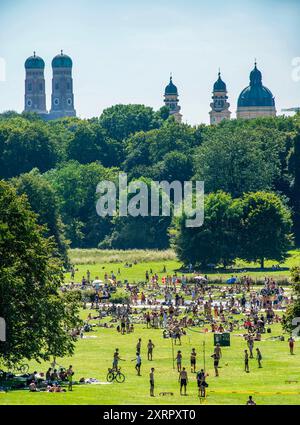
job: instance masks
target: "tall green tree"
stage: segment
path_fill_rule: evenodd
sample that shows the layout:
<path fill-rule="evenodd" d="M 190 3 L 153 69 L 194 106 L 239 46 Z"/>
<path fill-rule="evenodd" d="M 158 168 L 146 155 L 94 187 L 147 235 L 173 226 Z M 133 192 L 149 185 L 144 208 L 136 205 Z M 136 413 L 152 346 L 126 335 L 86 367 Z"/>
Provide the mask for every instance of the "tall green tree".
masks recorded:
<path fill-rule="evenodd" d="M 281 262 L 287 257 L 287 251 L 291 248 L 293 241 L 291 212 L 278 195 L 266 192 L 247 193 L 237 202 L 241 211 L 241 223 L 239 231 L 241 248 L 239 256 L 247 261 L 260 261 L 261 267 L 264 268 L 264 263 L 265 259 L 273 260 Z"/>
<path fill-rule="evenodd" d="M 236 257 L 238 253 L 238 239 L 237 230 L 239 222 L 239 210 L 234 204 L 230 195 L 220 191 L 216 193 L 212 193 L 205 196 L 204 205 L 204 224 L 200 227 L 186 227 L 186 216 L 184 215 L 177 220 L 177 229 L 174 241 L 176 251 L 179 258 L 186 264 L 190 263 L 207 267 L 208 264 L 217 264 L 222 263 L 225 267 L 231 263 Z"/>
<path fill-rule="evenodd" d="M 37 216 L 31 211 L 25 196 L 18 196 L 14 188 L 6 182 L 0 181 L 0 188 L 0 316 L 6 320 L 6 341 L 0 343 L 0 360 L 5 363 L 18 363 L 23 359 L 47 360 L 52 356 L 64 356 L 73 354 L 75 340 L 71 333 L 81 323 L 79 319 L 79 299 L 77 294 L 63 295 L 58 291 L 63 280 L 63 271 L 60 261 L 56 256 L 57 248 L 52 238 L 44 238 L 44 229 L 37 224 Z"/>
<path fill-rule="evenodd" d="M 81 164 L 76 161 L 70 161 L 61 165 L 61 166 L 46 173 L 45 178 L 50 182 L 56 193 L 58 200 L 59 211 L 66 228 L 66 236 L 71 242 L 71 247 L 96 247 L 104 238 L 109 232 L 111 228 L 111 217 L 102 218 L 97 215 L 96 208 L 97 197 L 96 194 L 96 188 L 99 182 L 103 180 L 116 180 L 116 169 L 109 169 L 96 162 L 88 164 Z"/>
<path fill-rule="evenodd" d="M 49 126 L 41 120 L 31 121 L 19 117 L 6 120 L 0 120 L 0 178 L 8 178 L 13 177 L 25 172 L 29 172 L 33 168 L 38 168 L 42 173 L 55 165 L 57 158 L 57 154 L 54 141 L 51 136 Z"/>
<path fill-rule="evenodd" d="M 259 128 L 248 128 L 246 123 L 244 128 L 239 124 L 235 125 L 231 124 L 227 126 L 217 126 L 205 134 L 203 143 L 195 152 L 194 160 L 195 176 L 196 179 L 205 181 L 206 192 L 211 192 L 221 190 L 231 194 L 234 197 L 239 197 L 245 192 L 263 190 L 271 190 L 276 179 L 280 174 L 280 153 L 284 148 L 284 142 L 283 137 L 278 130 Z"/>
<path fill-rule="evenodd" d="M 158 128 L 161 124 L 163 120 L 160 114 L 158 114 L 150 107 L 138 104 L 130 104 L 128 105 L 118 104 L 104 110 L 100 118 L 100 124 L 105 129 L 110 137 L 119 141 L 126 139 L 130 135 L 140 131 L 148 131 L 155 128 Z"/>
<path fill-rule="evenodd" d="M 45 226 L 45 236 L 48 237 L 53 236 L 56 244 L 59 250 L 59 253 L 65 264 L 69 263 L 67 253 L 68 244 L 65 237 L 64 228 L 61 217 L 59 212 L 58 199 L 54 189 L 44 176 L 35 168 L 31 172 L 23 174 L 16 178 L 12 179 L 12 183 L 16 188 L 18 196 L 24 194 L 26 195 L 32 210 L 37 214 L 38 223 Z"/>

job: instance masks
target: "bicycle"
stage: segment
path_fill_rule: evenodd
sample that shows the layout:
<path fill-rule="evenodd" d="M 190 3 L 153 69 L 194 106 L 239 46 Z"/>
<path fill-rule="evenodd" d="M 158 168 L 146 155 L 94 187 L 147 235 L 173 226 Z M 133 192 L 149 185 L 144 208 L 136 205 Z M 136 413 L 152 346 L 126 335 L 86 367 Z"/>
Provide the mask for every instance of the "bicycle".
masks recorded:
<path fill-rule="evenodd" d="M 120 368 L 118 369 L 117 370 L 117 371 L 111 368 L 108 369 L 107 380 L 108 382 L 112 382 L 115 380 L 119 383 L 123 383 L 125 380 L 125 376 L 124 374 L 120 372 Z"/>

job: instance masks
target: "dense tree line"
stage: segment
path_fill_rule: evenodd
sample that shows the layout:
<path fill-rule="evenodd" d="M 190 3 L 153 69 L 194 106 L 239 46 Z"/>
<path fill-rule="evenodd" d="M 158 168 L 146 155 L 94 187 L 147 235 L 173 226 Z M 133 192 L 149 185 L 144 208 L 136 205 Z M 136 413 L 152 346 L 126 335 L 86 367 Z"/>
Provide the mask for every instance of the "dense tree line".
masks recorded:
<path fill-rule="evenodd" d="M 252 192 L 244 194 L 241 198 L 233 198 L 227 193 L 219 191 L 205 196 L 204 224 L 197 228 L 190 228 L 185 226 L 185 214 L 177 220 L 177 232 L 175 238 L 175 248 L 180 259 L 185 263 L 191 262 L 205 268 L 211 264 L 216 265 L 222 263 L 224 267 L 232 263 L 235 258 L 240 258 L 250 262 L 259 260 L 263 268 L 265 258 L 281 262 L 286 258 L 287 252 L 293 243 L 291 214 L 289 209 L 277 194 L 265 192 Z"/>
<path fill-rule="evenodd" d="M 16 187 L 18 194 L 26 194 L 32 208 L 38 215 L 39 224 L 46 224 L 45 235 L 54 237 L 64 257 L 68 244 L 74 247 L 116 247 L 162 248 L 169 245 L 170 221 L 166 217 L 158 218 L 140 217 L 134 220 L 130 217 L 98 217 L 95 206 L 97 200 L 96 187 L 99 181 L 106 179 L 116 181 L 119 171 L 127 172 L 129 180 L 143 179 L 175 181 L 200 180 L 205 181 L 205 192 L 213 197 L 207 197 L 208 205 L 217 201 L 220 215 L 214 218 L 214 224 L 224 230 L 214 230 L 211 237 L 222 241 L 222 255 L 215 253 L 221 262 L 230 261 L 237 254 L 230 249 L 228 254 L 223 254 L 232 245 L 231 214 L 235 220 L 235 211 L 230 211 L 236 199 L 244 199 L 244 193 L 266 192 L 278 195 L 285 205 L 291 209 L 296 243 L 300 243 L 300 116 L 224 121 L 216 126 L 178 124 L 169 114 L 166 107 L 157 111 L 142 105 L 116 105 L 105 110 L 99 118 L 86 119 L 68 118 L 47 122 L 32 114 L 19 114 L 8 112 L 0 115 L 0 178 L 8 180 Z M 189 230 L 201 246 L 209 229 L 204 226 L 199 232 Z M 228 202 L 226 213 L 230 217 L 223 217 L 223 210 Z M 216 249 L 212 246 L 205 254 Z"/>

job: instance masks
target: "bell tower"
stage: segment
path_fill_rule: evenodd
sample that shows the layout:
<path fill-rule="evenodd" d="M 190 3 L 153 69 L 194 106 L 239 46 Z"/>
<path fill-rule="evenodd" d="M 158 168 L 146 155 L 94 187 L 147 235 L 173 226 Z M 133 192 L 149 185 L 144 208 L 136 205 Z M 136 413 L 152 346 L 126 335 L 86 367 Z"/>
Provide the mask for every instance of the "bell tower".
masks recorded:
<path fill-rule="evenodd" d="M 40 115 L 44 115 L 47 114 L 46 105 L 45 81 L 44 77 L 44 73 L 45 65 L 44 60 L 40 57 L 34 52 L 32 57 L 27 58 L 25 62 L 25 83 L 24 112 L 34 112 Z"/>
<path fill-rule="evenodd" d="M 218 80 L 214 83 L 213 90 L 213 94 L 212 98 L 213 102 L 210 104 L 211 110 L 209 113 L 210 115 L 210 124 L 217 124 L 225 119 L 230 119 L 231 112 L 229 110 L 230 105 L 227 100 L 228 98 L 226 85 L 221 78 L 220 70 L 218 76 Z"/>
<path fill-rule="evenodd" d="M 61 53 L 53 58 L 52 63 L 53 76 L 52 81 L 51 111 L 50 112 L 51 119 L 60 118 L 70 116 L 76 116 L 76 112 L 74 108 L 74 98 L 73 89 L 72 68 L 73 64 L 70 57 L 66 55 L 61 50 Z"/>
<path fill-rule="evenodd" d="M 181 108 L 178 103 L 179 101 L 178 96 L 178 92 L 177 88 L 173 83 L 172 79 L 172 75 L 170 75 L 170 81 L 168 85 L 166 86 L 164 96 L 164 101 L 165 105 L 169 108 L 170 112 L 170 115 L 173 115 L 176 121 L 181 122 L 182 118 L 182 114 L 180 112 Z"/>

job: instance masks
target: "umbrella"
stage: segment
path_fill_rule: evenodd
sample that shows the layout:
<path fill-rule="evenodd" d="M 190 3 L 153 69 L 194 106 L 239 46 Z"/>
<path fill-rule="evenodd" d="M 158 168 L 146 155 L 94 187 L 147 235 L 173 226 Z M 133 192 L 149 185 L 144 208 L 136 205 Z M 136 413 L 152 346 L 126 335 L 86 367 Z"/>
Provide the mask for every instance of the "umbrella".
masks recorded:
<path fill-rule="evenodd" d="M 228 281 L 225 282 L 230 283 L 231 283 L 231 284 L 236 282 L 237 278 L 233 277 L 230 278 L 226 280 Z"/>

